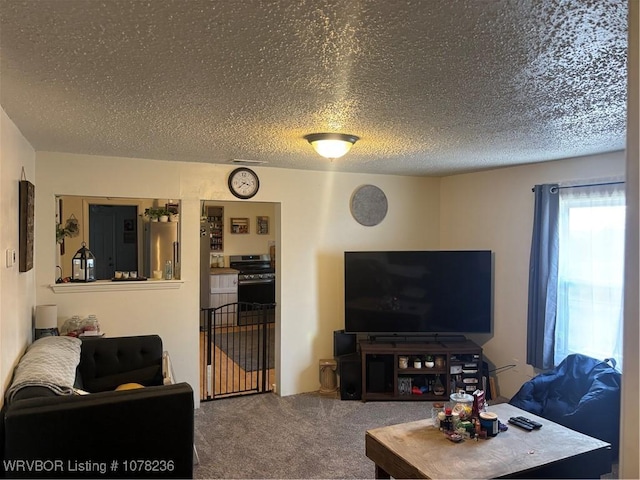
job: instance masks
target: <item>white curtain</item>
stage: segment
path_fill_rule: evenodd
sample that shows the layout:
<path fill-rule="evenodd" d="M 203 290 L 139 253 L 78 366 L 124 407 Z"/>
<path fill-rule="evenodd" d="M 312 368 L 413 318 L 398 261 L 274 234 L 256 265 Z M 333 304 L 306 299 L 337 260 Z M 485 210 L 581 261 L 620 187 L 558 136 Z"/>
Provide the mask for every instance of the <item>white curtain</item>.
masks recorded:
<path fill-rule="evenodd" d="M 554 364 L 559 364 L 568 354 L 581 353 L 598 359 L 615 358 L 618 369 L 622 370 L 623 282 L 624 256 L 625 214 L 624 183 L 616 183 L 593 186 L 560 187 L 559 228 L 558 307 L 555 338 Z"/>

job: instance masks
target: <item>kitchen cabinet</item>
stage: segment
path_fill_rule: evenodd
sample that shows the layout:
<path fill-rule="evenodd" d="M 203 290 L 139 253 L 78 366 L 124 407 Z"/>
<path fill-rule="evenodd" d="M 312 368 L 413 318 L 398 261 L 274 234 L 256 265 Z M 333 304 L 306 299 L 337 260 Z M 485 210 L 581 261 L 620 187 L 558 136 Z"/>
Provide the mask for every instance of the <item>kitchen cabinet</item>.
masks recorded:
<path fill-rule="evenodd" d="M 212 268 L 209 277 L 209 308 L 216 308 L 231 303 L 236 303 L 238 300 L 238 270 L 227 268 Z M 223 311 L 216 314 L 214 321 L 214 326 L 231 326 L 237 324 L 237 312 L 233 309 L 223 309 Z"/>

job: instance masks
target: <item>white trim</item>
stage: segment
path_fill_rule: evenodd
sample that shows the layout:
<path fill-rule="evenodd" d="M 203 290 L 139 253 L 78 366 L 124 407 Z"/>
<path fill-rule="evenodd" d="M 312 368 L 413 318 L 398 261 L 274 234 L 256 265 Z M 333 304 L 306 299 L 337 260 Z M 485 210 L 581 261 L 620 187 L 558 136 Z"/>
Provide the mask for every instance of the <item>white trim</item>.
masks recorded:
<path fill-rule="evenodd" d="M 185 281 L 181 280 L 159 280 L 137 281 L 123 281 L 115 282 L 107 280 L 97 280 L 99 281 L 86 283 L 77 282 L 59 283 L 48 286 L 56 293 L 80 293 L 104 291 L 102 292 L 117 291 L 159 290 L 179 289 Z"/>

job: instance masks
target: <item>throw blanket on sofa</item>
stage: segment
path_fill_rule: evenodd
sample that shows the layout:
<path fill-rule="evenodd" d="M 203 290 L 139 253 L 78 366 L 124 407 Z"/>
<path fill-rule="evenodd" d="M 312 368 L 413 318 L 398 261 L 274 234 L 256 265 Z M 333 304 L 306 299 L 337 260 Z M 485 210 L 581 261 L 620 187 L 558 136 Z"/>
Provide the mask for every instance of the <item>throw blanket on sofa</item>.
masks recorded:
<path fill-rule="evenodd" d="M 7 392 L 6 398 L 9 404 L 19 389 L 34 386 L 39 386 L 48 388 L 59 395 L 72 394 L 78 364 L 80 359 L 81 341 L 77 338 L 65 336 L 51 336 L 41 338 L 30 345 L 16 367 L 12 384 Z"/>

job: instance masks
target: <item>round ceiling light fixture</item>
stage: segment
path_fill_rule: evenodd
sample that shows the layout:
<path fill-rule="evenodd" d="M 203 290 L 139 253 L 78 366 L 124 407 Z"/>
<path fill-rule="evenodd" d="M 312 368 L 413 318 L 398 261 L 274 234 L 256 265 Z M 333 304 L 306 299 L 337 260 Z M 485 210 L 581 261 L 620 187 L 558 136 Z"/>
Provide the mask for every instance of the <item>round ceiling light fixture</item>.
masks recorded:
<path fill-rule="evenodd" d="M 344 156 L 351 148 L 359 138 L 358 136 L 348 134 L 334 133 L 315 133 L 306 135 L 302 137 L 308 141 L 319 155 L 332 160 Z"/>

